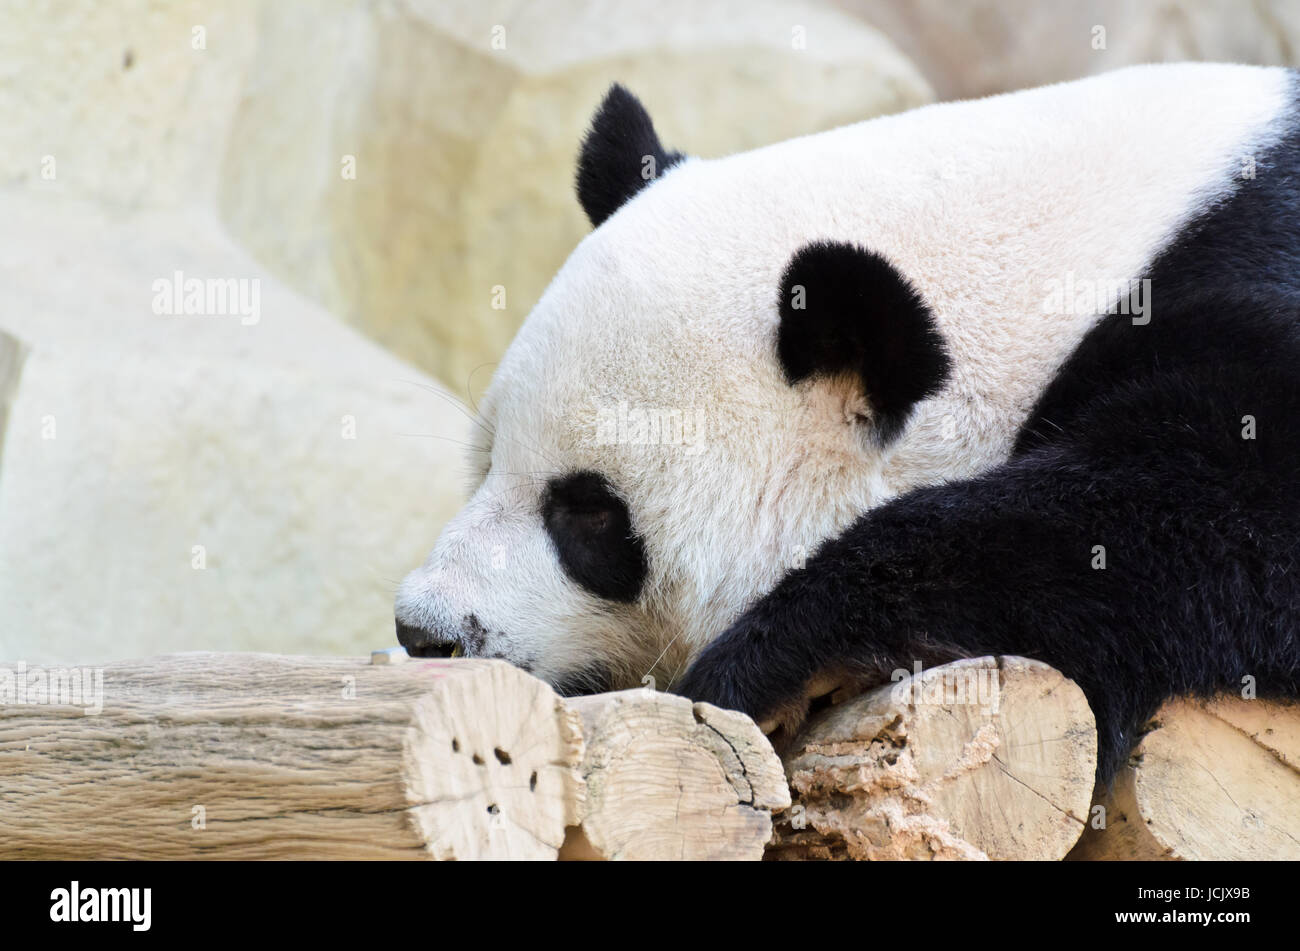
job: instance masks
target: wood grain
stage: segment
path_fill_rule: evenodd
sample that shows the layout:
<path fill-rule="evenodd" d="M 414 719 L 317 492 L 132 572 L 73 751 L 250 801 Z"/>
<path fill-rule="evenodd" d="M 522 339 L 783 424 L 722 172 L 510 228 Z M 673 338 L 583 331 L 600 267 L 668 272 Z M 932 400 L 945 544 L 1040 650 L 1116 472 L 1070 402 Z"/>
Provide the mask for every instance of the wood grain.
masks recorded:
<path fill-rule="evenodd" d="M 784 762 L 794 795 L 793 809 L 778 822 L 771 859 L 1061 859 L 1079 837 L 1087 814 L 1096 762 L 1095 722 L 1081 690 L 1057 671 L 1039 662 L 1013 657 L 988 657 L 947 664 L 842 702 L 814 717 L 796 737 Z"/>
<path fill-rule="evenodd" d="M 0 705 L 0 858 L 554 858 L 580 803 L 581 737 L 578 722 L 546 684 L 502 662 L 415 660 L 396 666 L 373 666 L 361 659 L 193 653 L 111 665 L 104 669 L 104 710 L 89 717 L 74 707 Z"/>

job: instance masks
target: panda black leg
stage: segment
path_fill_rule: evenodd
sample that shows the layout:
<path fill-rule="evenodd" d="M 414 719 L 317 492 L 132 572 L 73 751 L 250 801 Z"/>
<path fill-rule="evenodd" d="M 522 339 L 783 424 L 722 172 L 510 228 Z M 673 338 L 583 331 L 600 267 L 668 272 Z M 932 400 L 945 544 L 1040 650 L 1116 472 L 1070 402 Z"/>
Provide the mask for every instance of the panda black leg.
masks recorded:
<path fill-rule="evenodd" d="M 755 604 L 702 653 L 677 686 L 678 693 L 749 713 L 760 721 L 799 708 L 808 682 L 827 672 L 848 671 L 884 683 L 895 668 L 988 654 L 1018 654 L 1043 660 L 1075 680 L 1085 691 L 1098 721 L 1101 779 L 1108 780 L 1127 755 L 1138 729 L 1166 696 L 1242 689 L 1243 678 L 1252 678 L 1261 694 L 1300 694 L 1300 405 L 1279 405 L 1276 387 L 1294 388 L 1257 364 L 1191 376 L 1162 374 L 1079 415 L 1060 442 L 1038 445 L 980 478 L 915 491 L 868 513 Z M 1240 418 L 1252 408 L 1268 418 L 1270 430 L 1244 438 Z"/>

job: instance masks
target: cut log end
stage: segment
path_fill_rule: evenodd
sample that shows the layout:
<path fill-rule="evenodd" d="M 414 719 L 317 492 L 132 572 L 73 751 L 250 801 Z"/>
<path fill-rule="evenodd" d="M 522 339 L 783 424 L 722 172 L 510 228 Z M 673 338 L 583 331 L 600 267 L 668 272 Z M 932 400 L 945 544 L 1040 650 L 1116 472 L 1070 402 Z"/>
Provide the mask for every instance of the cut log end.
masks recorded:
<path fill-rule="evenodd" d="M 781 764 L 757 726 L 743 715 L 671 695 L 637 689 L 567 701 L 582 717 L 587 744 L 582 773 L 587 783 L 581 834 L 572 834 L 560 857 L 568 859 L 760 859 L 772 832 L 772 814 L 790 804 Z"/>
<path fill-rule="evenodd" d="M 813 717 L 793 742 L 784 763 L 795 798 L 792 808 L 779 819 L 769 859 L 1060 859 L 1080 836 L 1087 813 L 1096 761 L 1095 721 L 1080 689 L 1058 672 L 1038 662 L 1012 657 L 987 657 L 948 664 L 840 703 Z"/>
<path fill-rule="evenodd" d="M 551 859 L 557 855 L 567 828 L 577 822 L 582 788 L 576 769 L 581 760 L 583 742 L 578 718 L 546 684 L 503 663 L 488 662 L 472 676 L 452 676 L 442 689 L 430 692 L 416 704 L 413 722 L 407 736 L 405 763 L 413 815 L 422 840 L 434 859 L 499 858 Z M 474 661 L 443 661 L 448 670 L 463 670 Z"/>
<path fill-rule="evenodd" d="M 1300 704 L 1225 697 L 1206 702 L 1182 699 L 1163 704 L 1126 767 L 1120 771 L 1109 789 L 1098 789 L 1087 830 L 1068 857 L 1077 860 L 1300 860 Z"/>

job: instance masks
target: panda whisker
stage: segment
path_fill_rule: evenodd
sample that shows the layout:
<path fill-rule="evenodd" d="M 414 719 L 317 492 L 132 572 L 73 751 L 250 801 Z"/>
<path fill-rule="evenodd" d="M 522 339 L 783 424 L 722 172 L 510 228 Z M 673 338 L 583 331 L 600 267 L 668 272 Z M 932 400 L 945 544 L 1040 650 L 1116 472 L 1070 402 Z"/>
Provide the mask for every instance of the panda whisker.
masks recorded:
<path fill-rule="evenodd" d="M 484 498 L 484 502 L 493 501 L 510 492 L 517 492 L 528 488 L 545 486 L 548 480 L 542 479 L 532 479 L 522 482 L 516 482 Z"/>
<path fill-rule="evenodd" d="M 651 671 L 655 668 L 675 642 L 681 637 L 684 629 L 678 631 L 652 663 L 650 667 L 643 676 L 649 675 Z M 667 686 L 671 686 L 672 683 L 681 672 L 680 667 L 673 675 Z"/>
<path fill-rule="evenodd" d="M 472 381 L 474 374 L 484 367 L 497 365 L 496 361 L 489 361 L 480 364 L 470 371 L 467 380 L 465 388 L 466 396 L 466 401 L 475 414 L 479 414 L 477 406 L 474 402 L 472 392 Z"/>
<path fill-rule="evenodd" d="M 669 680 L 665 686 L 665 691 L 669 690 L 673 684 L 684 671 L 688 665 L 686 663 L 682 663 L 675 668 L 673 673 Z"/>
<path fill-rule="evenodd" d="M 476 408 L 472 410 L 460 399 L 432 385 L 413 380 L 402 380 L 405 382 L 425 390 L 453 406 L 473 424 L 478 427 L 492 439 L 505 438 L 526 450 L 541 457 L 547 462 L 558 469 L 559 464 L 538 447 L 527 443 L 515 437 L 501 437 L 494 428 L 484 422 L 478 414 Z M 490 451 L 489 447 L 482 447 L 484 451 Z"/>
<path fill-rule="evenodd" d="M 476 409 L 471 410 L 466 404 L 457 397 L 433 385 L 414 380 L 405 379 L 401 381 L 422 389 L 434 395 L 453 406 L 472 423 L 480 428 L 490 436 L 495 438 L 495 430 L 482 420 Z"/>
<path fill-rule="evenodd" d="M 382 583 L 388 587 L 394 595 L 395 595 L 401 584 L 401 580 L 396 580 L 377 570 L 372 566 L 367 566 L 367 569 L 374 580 Z"/>
<path fill-rule="evenodd" d="M 537 455 L 555 469 L 558 470 L 562 468 L 559 463 L 552 458 L 538 447 L 530 444 L 516 437 L 502 437 L 494 432 L 494 438 L 505 438 L 508 442 L 512 442 L 526 450 Z"/>
<path fill-rule="evenodd" d="M 473 452 L 489 452 L 487 447 L 463 440 L 459 440 L 453 437 L 429 433 L 399 433 L 398 435 L 407 437 L 424 438 L 431 438 L 438 439 L 452 443 Z"/>

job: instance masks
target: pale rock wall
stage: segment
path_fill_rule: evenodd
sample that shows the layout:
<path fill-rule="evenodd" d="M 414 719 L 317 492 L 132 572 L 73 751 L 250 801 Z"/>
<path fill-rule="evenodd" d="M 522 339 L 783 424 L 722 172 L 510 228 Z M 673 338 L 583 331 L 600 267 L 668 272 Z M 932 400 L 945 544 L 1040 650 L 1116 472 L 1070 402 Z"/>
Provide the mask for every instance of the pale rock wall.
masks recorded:
<path fill-rule="evenodd" d="M 0 660 L 92 662 L 180 649 L 270 649 L 306 653 L 360 652 L 392 643 L 392 599 L 397 580 L 420 560 L 460 501 L 461 446 L 470 425 L 439 387 L 277 282 L 228 239 L 217 223 L 194 210 L 142 212 L 121 220 L 93 205 L 60 197 L 8 195 L 4 201 L 7 227 L 0 232 L 0 315 L 26 351 L 19 384 L 11 392 L 0 466 Z M 260 281 L 260 321 L 246 326 L 238 316 L 157 316 L 152 311 L 152 282 L 175 269 L 190 275 L 231 275 Z"/>
<path fill-rule="evenodd" d="M 1293 0 L 832 0 L 833 4 L 881 30 L 917 64 L 942 99 L 969 98 L 1075 79 L 1139 63 L 1186 61 L 1240 62 L 1262 65 L 1297 65 L 1300 48 L 1300 5 Z M 1104 48 L 1095 47 L 1095 28 L 1104 27 Z"/>
<path fill-rule="evenodd" d="M 926 103 L 931 95 L 922 77 L 875 30 L 822 4 L 787 0 L 659 0 L 572 0 L 545 3 L 472 0 L 424 0 L 397 5 L 335 2 L 336 16 L 304 18 L 293 4 L 264 5 L 258 24 L 260 42 L 230 140 L 258 144 L 228 152 L 222 177 L 221 214 L 241 240 L 273 270 L 384 345 L 441 378 L 457 393 L 480 392 L 515 331 L 570 250 L 591 230 L 572 192 L 577 148 L 594 109 L 613 80 L 623 82 L 645 101 L 666 144 L 702 156 L 724 154 Z M 355 156 L 356 178 L 340 188 L 343 156 Z"/>
<path fill-rule="evenodd" d="M 0 19 L 0 190 L 0 653 L 0 662 L 83 663 L 196 648 L 355 653 L 393 643 L 392 600 L 397 580 L 421 559 L 461 499 L 461 446 L 470 425 L 442 388 L 278 280 L 231 238 L 215 212 L 221 177 L 231 150 L 259 150 L 265 165 L 275 164 L 274 144 L 235 140 L 236 116 L 259 45 L 255 4 L 77 3 L 5 7 Z M 189 277 L 259 280 L 260 321 L 245 326 L 240 316 L 161 316 L 153 312 L 153 282 L 179 270 Z M 207 50 L 190 48 L 194 24 L 207 26 Z M 46 156 L 54 157 L 54 178 L 44 177 Z"/>

